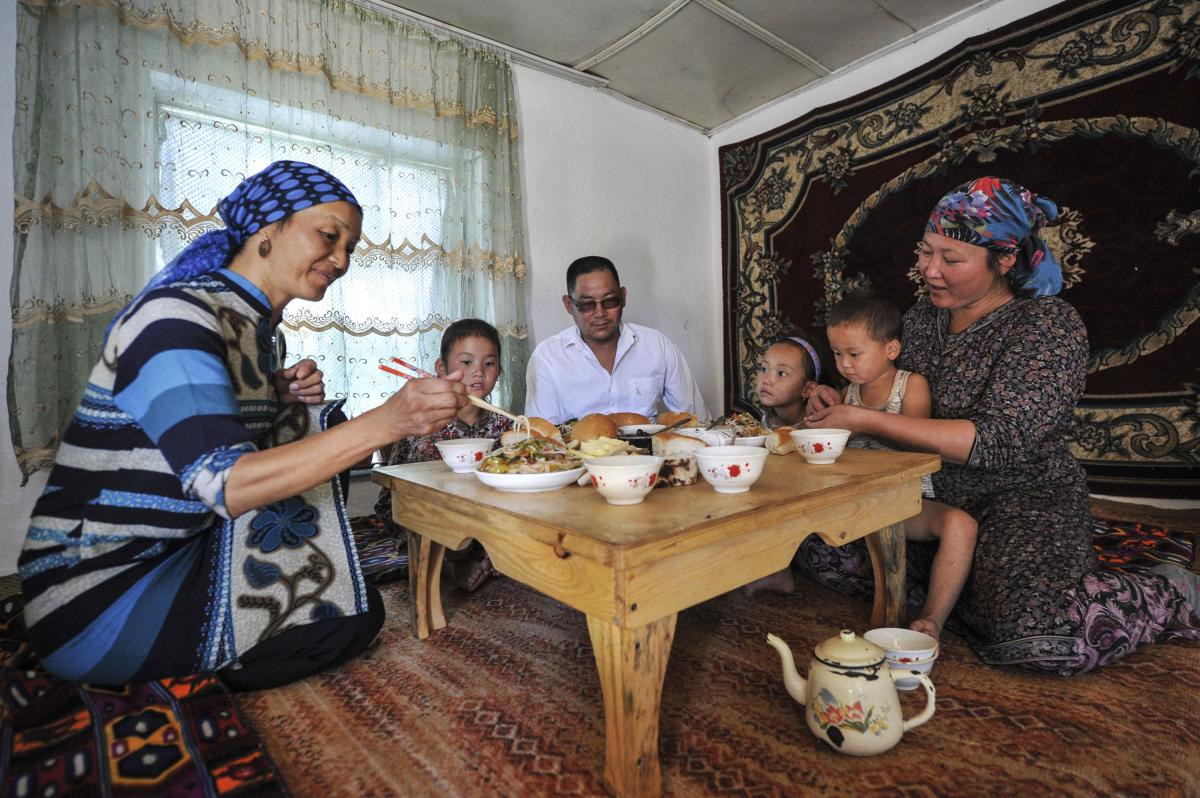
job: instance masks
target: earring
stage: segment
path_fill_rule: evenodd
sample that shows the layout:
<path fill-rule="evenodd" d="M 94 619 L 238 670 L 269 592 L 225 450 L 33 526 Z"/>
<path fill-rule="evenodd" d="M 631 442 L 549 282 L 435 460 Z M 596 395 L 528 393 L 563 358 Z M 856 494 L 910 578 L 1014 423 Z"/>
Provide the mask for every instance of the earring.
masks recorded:
<path fill-rule="evenodd" d="M 271 248 L 270 240 L 264 235 L 257 248 L 258 255 L 263 258 L 267 257 Z"/>

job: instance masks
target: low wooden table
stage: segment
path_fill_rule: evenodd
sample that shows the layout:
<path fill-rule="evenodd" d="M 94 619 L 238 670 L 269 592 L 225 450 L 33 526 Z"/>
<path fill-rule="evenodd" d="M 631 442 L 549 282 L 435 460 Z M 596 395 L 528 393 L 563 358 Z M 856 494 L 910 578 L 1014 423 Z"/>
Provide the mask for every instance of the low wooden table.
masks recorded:
<path fill-rule="evenodd" d="M 901 522 L 920 512 L 920 476 L 939 469 L 939 457 L 927 454 L 849 450 L 833 465 L 809 465 L 796 454 L 769 457 L 764 474 L 747 494 L 719 495 L 707 484 L 654 490 L 641 505 L 612 507 L 590 487 L 571 486 L 554 492 L 531 494 L 505 493 L 485 486 L 471 474 L 454 474 L 441 461 L 376 469 L 373 480 L 392 491 L 394 519 L 409 530 L 409 580 L 414 632 L 422 639 L 446 625 L 440 595 L 440 572 L 445 549 L 464 549 L 472 539 L 481 542 L 497 570 L 585 613 L 601 681 L 606 729 L 604 783 L 617 796 L 657 796 L 663 793 L 657 736 L 661 693 L 678 612 L 788 566 L 801 542 L 811 533 L 836 546 L 866 536 L 876 577 L 872 626 L 896 625 L 903 605 L 904 539 Z"/>

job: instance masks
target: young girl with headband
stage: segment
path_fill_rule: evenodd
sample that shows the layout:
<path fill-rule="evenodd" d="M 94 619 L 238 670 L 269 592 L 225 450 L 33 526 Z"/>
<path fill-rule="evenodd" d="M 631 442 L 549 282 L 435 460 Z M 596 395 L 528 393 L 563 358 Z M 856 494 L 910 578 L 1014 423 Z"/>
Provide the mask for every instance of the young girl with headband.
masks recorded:
<path fill-rule="evenodd" d="M 814 346 L 806 339 L 798 335 L 792 335 L 779 339 L 766 350 L 759 365 L 755 386 L 763 411 L 762 424 L 771 429 L 787 426 L 802 427 L 807 399 L 814 386 L 819 382 L 821 374 L 820 358 Z"/>

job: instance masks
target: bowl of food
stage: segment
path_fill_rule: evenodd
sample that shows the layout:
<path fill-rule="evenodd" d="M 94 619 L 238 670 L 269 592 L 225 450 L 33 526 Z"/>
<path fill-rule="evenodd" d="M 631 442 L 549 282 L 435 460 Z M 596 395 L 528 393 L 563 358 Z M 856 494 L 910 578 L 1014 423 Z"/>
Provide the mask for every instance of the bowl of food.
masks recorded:
<path fill-rule="evenodd" d="M 925 634 L 911 629 L 899 628 L 878 628 L 867 631 L 862 637 L 883 649 L 890 668 L 898 673 L 895 679 L 897 690 L 915 690 L 919 683 L 915 676 L 902 676 L 898 674 L 908 672 L 929 673 L 939 653 L 939 644 L 935 639 Z"/>
<path fill-rule="evenodd" d="M 759 422 L 753 415 L 743 412 L 731 413 L 727 418 L 725 425 L 733 429 L 735 437 L 733 443 L 736 445 L 761 446 L 765 445 L 766 437 L 770 431 Z"/>
<path fill-rule="evenodd" d="M 664 458 L 644 455 L 617 455 L 585 459 L 584 465 L 593 485 L 609 504 L 621 506 L 641 503 L 657 483 L 658 477 Z"/>
<path fill-rule="evenodd" d="M 793 429 L 790 435 L 800 453 L 809 464 L 833 464 L 844 450 L 850 434 L 850 430 L 829 428 Z"/>
<path fill-rule="evenodd" d="M 477 469 L 473 472 L 482 483 L 498 490 L 513 492 L 541 492 L 565 487 L 578 479 L 584 472 L 582 460 L 578 454 L 559 443 L 543 438 L 533 437 L 500 449 L 483 458 Z"/>
<path fill-rule="evenodd" d="M 455 440 L 437 441 L 435 444 L 444 462 L 456 473 L 467 473 L 475 470 L 495 445 L 495 439 L 485 438 L 468 438 Z"/>
<path fill-rule="evenodd" d="M 695 457 L 700 475 L 719 493 L 733 494 L 746 492 L 762 475 L 768 453 L 765 448 L 759 447 L 731 445 L 727 446 L 712 446 L 696 451 Z"/>

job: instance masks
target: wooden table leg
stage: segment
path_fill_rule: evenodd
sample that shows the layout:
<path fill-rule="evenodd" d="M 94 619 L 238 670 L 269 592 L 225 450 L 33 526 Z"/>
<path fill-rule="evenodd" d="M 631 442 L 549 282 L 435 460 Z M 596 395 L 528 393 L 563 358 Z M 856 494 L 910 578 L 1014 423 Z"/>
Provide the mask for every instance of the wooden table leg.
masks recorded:
<path fill-rule="evenodd" d="M 875 588 L 873 609 L 870 622 L 873 627 L 899 627 L 906 596 L 906 543 L 903 523 L 890 525 L 871 534 L 866 538 L 874 575 Z"/>
<path fill-rule="evenodd" d="M 661 796 L 663 789 L 658 748 L 659 719 L 662 688 L 677 616 L 673 614 L 635 630 L 618 627 L 603 619 L 588 615 L 587 621 L 599 673 L 604 703 L 605 731 L 605 755 L 603 782 L 609 791 L 620 798 Z"/>
<path fill-rule="evenodd" d="M 426 639 L 433 632 L 446 626 L 440 591 L 440 579 L 445 547 L 412 531 L 407 529 L 408 563 L 408 579 L 412 628 L 419 639 Z"/>

